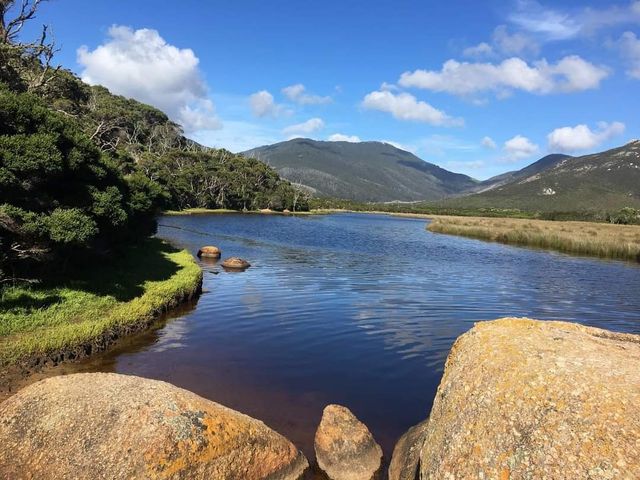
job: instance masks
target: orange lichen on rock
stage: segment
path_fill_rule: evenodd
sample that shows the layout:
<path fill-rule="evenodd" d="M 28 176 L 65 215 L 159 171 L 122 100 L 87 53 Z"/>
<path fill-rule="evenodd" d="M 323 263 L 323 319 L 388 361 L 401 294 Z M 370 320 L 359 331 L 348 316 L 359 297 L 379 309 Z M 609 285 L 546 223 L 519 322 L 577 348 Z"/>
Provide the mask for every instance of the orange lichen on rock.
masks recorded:
<path fill-rule="evenodd" d="M 621 478 L 640 478 L 640 372 L 640 336 L 616 333 L 571 323 L 508 318 L 479 324 L 456 341 L 447 360 L 445 370 L 428 423 L 420 457 L 420 479 L 466 478 L 507 479 L 536 478 L 606 479 Z"/>
<path fill-rule="evenodd" d="M 94 478 L 98 471 L 103 478 L 188 479 L 297 480 L 308 466 L 306 459 L 289 441 L 259 421 L 166 383 L 124 375 L 96 373 L 54 377 L 29 386 L 0 405 L 0 444 L 5 452 L 12 452 L 10 456 L 0 455 L 0 478 L 79 479 Z"/>

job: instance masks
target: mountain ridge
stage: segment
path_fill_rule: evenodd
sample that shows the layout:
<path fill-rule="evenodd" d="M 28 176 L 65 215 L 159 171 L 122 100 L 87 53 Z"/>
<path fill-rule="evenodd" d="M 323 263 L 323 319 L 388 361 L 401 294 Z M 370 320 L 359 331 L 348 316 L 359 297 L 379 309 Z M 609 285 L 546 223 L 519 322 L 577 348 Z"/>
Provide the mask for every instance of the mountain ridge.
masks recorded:
<path fill-rule="evenodd" d="M 414 201 L 437 200 L 464 193 L 480 183 L 467 175 L 452 172 L 423 160 L 411 153 L 384 142 L 342 142 L 320 141 L 303 138 L 298 138 L 249 150 L 242 154 L 265 162 L 277 170 L 280 175 L 292 182 L 305 187 L 316 196 L 334 197 L 367 202 Z"/>

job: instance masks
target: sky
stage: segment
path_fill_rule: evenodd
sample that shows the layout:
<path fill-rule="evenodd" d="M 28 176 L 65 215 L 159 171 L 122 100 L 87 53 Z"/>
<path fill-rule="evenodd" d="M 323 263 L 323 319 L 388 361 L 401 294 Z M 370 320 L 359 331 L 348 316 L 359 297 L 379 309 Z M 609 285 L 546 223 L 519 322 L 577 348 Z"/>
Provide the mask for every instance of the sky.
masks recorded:
<path fill-rule="evenodd" d="M 113 92 L 158 106 L 184 127 L 186 135 L 208 146 L 221 147 L 236 152 L 297 137 L 336 141 L 385 141 L 442 167 L 480 179 L 523 167 L 549 153 L 586 154 L 613 148 L 640 136 L 640 0 L 587 1 L 488 0 L 484 1 L 352 0 L 297 1 L 271 0 L 197 1 L 51 0 L 41 6 L 37 19 L 22 32 L 24 41 L 36 37 L 40 24 L 49 24 L 60 50 L 56 60 L 91 84 L 102 84 Z"/>

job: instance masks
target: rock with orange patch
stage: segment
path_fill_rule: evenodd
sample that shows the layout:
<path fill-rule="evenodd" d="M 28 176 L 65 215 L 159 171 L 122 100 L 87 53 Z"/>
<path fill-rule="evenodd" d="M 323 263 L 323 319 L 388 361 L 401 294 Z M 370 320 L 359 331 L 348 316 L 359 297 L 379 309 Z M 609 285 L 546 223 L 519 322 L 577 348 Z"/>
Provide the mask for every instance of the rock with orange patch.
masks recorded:
<path fill-rule="evenodd" d="M 214 246 L 203 246 L 198 250 L 197 255 L 198 257 L 205 258 L 216 258 L 214 259 L 220 258 L 221 254 L 221 250 L 218 247 Z"/>
<path fill-rule="evenodd" d="M 328 405 L 324 410 L 320 424 L 316 432 L 314 444 L 317 461 L 319 466 L 331 480 L 371 480 L 381 467 L 382 452 L 381 448 L 375 441 L 368 428 L 353 415 L 350 410 L 345 407 L 337 405 Z"/>
<path fill-rule="evenodd" d="M 588 479 L 595 480 L 640 478 L 640 336 L 616 333 L 571 323 L 509 318 L 477 324 L 456 341 L 450 352 L 427 426 L 427 431 L 420 457 L 420 480 L 479 478 L 507 480 L 512 479 Z"/>
<path fill-rule="evenodd" d="M 308 466 L 306 458 L 289 441 L 259 421 L 164 382 L 117 374 L 94 373 L 53 377 L 27 387 L 0 405 L 0 478 L 75 479 L 116 478 L 159 479 L 298 480 Z"/>
<path fill-rule="evenodd" d="M 417 475 L 419 465 L 420 453 L 426 436 L 428 424 L 428 420 L 426 420 L 410 428 L 398 441 L 395 446 L 389 467 L 388 476 L 388 480 L 415 480 Z"/>

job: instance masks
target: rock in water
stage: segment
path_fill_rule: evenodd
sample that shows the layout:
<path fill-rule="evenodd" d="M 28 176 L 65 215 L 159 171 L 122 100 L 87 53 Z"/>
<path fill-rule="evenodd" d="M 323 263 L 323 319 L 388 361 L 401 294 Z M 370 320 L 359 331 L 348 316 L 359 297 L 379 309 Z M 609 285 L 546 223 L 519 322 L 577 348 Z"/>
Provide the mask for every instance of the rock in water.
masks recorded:
<path fill-rule="evenodd" d="M 444 374 L 435 399 L 420 460 L 420 479 L 427 480 L 480 478 L 489 479 L 588 479 L 592 480 L 640 478 L 640 336 L 616 333 L 569 323 L 509 318 L 495 321 L 479 323 L 456 341 L 447 360 Z"/>
<path fill-rule="evenodd" d="M 306 459 L 289 441 L 259 421 L 164 382 L 117 374 L 91 373 L 56 377 L 44 380 L 25 388 L 0 405 L 0 478 L 75 479 L 117 478 L 172 479 L 297 480 L 308 466 Z"/>
<path fill-rule="evenodd" d="M 226 269 L 233 270 L 245 270 L 251 266 L 249 262 L 243 259 L 236 257 L 230 257 L 222 262 L 222 266 Z"/>
<path fill-rule="evenodd" d="M 367 427 L 361 422 L 345 407 L 337 405 L 328 405 L 324 410 L 320 424 L 316 432 L 314 445 L 318 464 L 331 480 L 370 480 L 381 467 L 382 452 L 381 448 L 375 441 Z"/>
<path fill-rule="evenodd" d="M 395 446 L 389 468 L 389 472 L 388 476 L 389 480 L 414 480 L 417 478 L 420 455 L 427 431 L 428 419 L 411 428 L 399 439 Z"/>
<path fill-rule="evenodd" d="M 205 246 L 201 248 L 200 248 L 197 254 L 198 257 L 207 258 L 216 258 L 214 259 L 220 258 L 221 255 L 221 251 L 218 247 L 214 246 Z"/>

